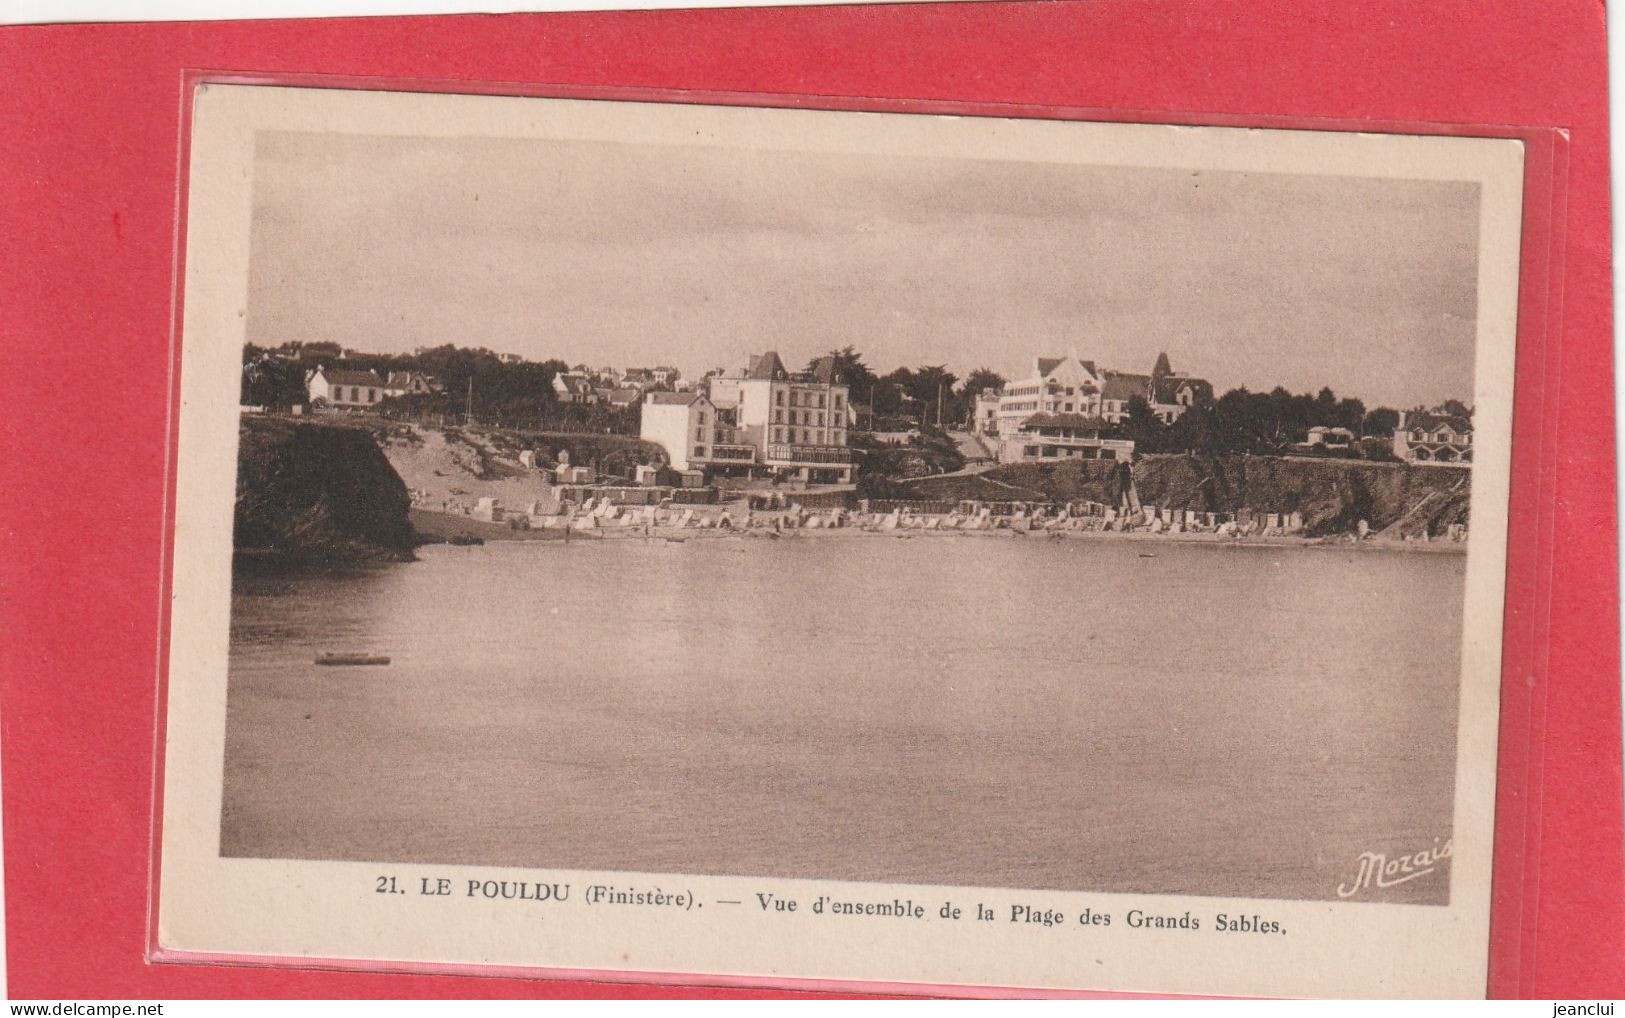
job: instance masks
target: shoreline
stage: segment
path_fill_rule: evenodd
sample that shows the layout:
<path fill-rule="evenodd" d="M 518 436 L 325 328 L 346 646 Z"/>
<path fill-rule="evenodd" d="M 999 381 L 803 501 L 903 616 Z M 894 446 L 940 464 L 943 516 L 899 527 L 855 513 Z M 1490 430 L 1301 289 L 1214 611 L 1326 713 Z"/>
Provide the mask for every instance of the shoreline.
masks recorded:
<path fill-rule="evenodd" d="M 785 527 L 780 529 L 768 524 L 743 525 L 728 529 L 674 526 L 669 524 L 622 524 L 567 530 L 561 526 L 523 529 L 470 517 L 424 509 L 413 509 L 410 517 L 420 545 L 450 543 L 449 537 L 465 535 L 487 542 L 548 542 L 658 540 L 670 543 L 732 539 L 752 540 L 970 538 L 1043 542 L 1061 540 L 1125 541 L 1151 544 L 1172 543 L 1234 548 L 1314 548 L 1432 554 L 1466 554 L 1469 542 L 1357 539 L 1352 535 L 1313 537 L 1298 535 L 1224 535 L 1208 532 L 1154 533 L 1147 531 L 1112 531 L 1085 529 L 1021 530 L 1005 528 L 975 530 L 916 527 L 881 528 L 872 524 L 835 527 Z"/>

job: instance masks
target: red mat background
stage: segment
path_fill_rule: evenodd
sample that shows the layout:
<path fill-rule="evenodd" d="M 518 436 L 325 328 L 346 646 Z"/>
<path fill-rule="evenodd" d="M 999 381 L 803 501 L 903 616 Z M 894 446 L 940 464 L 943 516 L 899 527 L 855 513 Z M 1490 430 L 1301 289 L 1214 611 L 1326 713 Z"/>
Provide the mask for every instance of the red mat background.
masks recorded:
<path fill-rule="evenodd" d="M 1526 254 L 1526 269 L 1556 266 L 1540 295 L 1550 344 L 1519 395 L 1513 560 L 1508 611 L 1509 667 L 1497 851 L 1492 990 L 1499 995 L 1580 998 L 1625 993 L 1625 856 L 1622 852 L 1607 112 L 1603 6 L 1594 0 L 1385 0 L 1316 6 L 1289 0 L 1073 2 L 143 25 L 0 28 L 0 527 L 0 774 L 3 778 L 7 963 L 13 998 L 761 995 L 759 991 L 164 965 L 145 963 L 160 594 L 182 69 L 285 72 L 1023 103 L 1180 114 L 1563 127 L 1568 147 L 1555 166 L 1556 243 Z"/>

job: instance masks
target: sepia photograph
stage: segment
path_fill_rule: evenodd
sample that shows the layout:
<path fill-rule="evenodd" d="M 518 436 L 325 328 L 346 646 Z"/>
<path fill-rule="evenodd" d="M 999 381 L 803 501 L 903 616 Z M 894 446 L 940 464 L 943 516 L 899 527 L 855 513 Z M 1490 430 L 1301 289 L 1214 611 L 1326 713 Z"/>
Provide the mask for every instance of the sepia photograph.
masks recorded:
<path fill-rule="evenodd" d="M 209 805 L 187 813 L 188 837 L 220 863 L 371 863 L 382 895 L 397 893 L 390 865 L 598 875 L 569 881 L 447 885 L 476 900 L 651 893 L 648 873 L 746 880 L 738 894 L 698 895 L 706 910 L 772 911 L 751 881 L 833 882 L 861 915 L 905 917 L 953 888 L 1084 894 L 1054 922 L 1223 934 L 1288 933 L 1269 903 L 1398 905 L 1440 912 L 1486 902 L 1516 279 L 1517 145 L 1488 139 L 1352 138 L 1273 132 L 533 99 L 391 96 L 400 105 L 514 103 L 527 129 L 383 127 L 361 116 L 241 118 L 229 235 L 193 199 L 182 387 L 210 405 L 207 428 L 181 422 L 183 513 L 175 541 L 208 567 L 211 744 L 185 779 Z M 1047 910 L 1016 897 L 993 908 L 999 926 L 1050 925 Z M 208 474 L 186 533 L 187 442 Z M 193 330 L 198 280 L 217 270 L 224 284 Z M 1263 902 L 1215 914 L 1207 898 Z"/>

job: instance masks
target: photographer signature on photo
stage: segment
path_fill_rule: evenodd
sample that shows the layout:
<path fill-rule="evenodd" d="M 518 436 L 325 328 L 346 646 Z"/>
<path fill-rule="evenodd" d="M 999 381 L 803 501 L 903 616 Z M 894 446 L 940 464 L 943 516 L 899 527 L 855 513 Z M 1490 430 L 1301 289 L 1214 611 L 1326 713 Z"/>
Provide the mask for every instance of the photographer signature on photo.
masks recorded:
<path fill-rule="evenodd" d="M 1340 898 L 1351 898 L 1370 888 L 1388 889 L 1431 874 L 1438 868 L 1440 862 L 1452 856 L 1452 841 L 1435 839 L 1432 847 L 1407 855 L 1401 855 L 1390 858 L 1386 853 L 1364 852 L 1357 859 L 1358 872 L 1351 882 L 1338 884 L 1337 893 Z"/>

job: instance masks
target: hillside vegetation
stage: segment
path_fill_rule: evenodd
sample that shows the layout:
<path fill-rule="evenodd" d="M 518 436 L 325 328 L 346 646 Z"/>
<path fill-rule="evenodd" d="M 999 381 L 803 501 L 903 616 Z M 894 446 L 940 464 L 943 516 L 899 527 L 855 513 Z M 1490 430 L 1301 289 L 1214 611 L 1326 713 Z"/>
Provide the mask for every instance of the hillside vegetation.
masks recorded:
<path fill-rule="evenodd" d="M 1347 460 L 1324 460 L 1247 456 L 1147 455 L 1132 466 L 1132 480 L 1142 505 L 1203 512 L 1301 513 L 1310 536 L 1354 531 L 1360 521 L 1389 537 L 1440 535 L 1453 523 L 1467 523 L 1470 509 L 1470 471 Z M 1123 468 L 1109 461 L 1070 460 L 1047 464 L 1012 464 L 974 475 L 934 478 L 888 486 L 884 498 L 1091 501 L 1120 505 L 1127 481 Z"/>
<path fill-rule="evenodd" d="M 233 541 L 238 552 L 315 563 L 336 563 L 372 559 L 409 557 L 414 542 L 409 517 L 410 501 L 406 487 L 367 431 L 280 419 L 245 417 L 240 424 Z"/>

